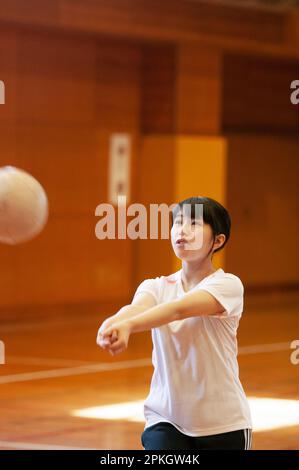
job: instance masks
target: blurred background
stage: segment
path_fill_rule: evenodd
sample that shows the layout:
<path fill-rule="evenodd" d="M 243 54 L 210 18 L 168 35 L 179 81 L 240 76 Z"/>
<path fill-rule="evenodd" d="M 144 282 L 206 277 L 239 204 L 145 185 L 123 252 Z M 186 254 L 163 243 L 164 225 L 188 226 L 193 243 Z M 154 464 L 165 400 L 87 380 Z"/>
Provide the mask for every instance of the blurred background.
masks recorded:
<path fill-rule="evenodd" d="M 36 239 L 18 246 L 0 245 L 0 338 L 5 344 L 6 361 L 0 368 L 1 423 L 0 448 L 64 448 L 141 449 L 142 400 L 146 397 L 152 372 L 150 333 L 132 336 L 130 348 L 116 359 L 95 346 L 96 332 L 102 321 L 130 301 L 141 280 L 171 273 L 180 268 L 168 240 L 97 240 L 95 208 L 101 203 L 114 202 L 116 193 L 127 195 L 127 203 L 170 204 L 191 196 L 204 195 L 220 200 L 230 211 L 233 223 L 231 240 L 224 252 L 215 256 L 215 266 L 240 276 L 245 286 L 245 310 L 239 333 L 241 379 L 253 405 L 256 422 L 254 448 L 298 448 L 299 418 L 299 365 L 291 364 L 291 342 L 299 338 L 299 250 L 296 237 L 298 231 L 299 105 L 291 104 L 291 82 L 299 78 L 299 2 L 293 1 L 110 0 L 0 0 L 0 79 L 5 85 L 5 104 L 0 105 L 0 166 L 13 165 L 32 173 L 46 189 L 51 213 L 46 228 Z M 114 167 L 117 151 L 124 152 L 127 164 L 125 172 Z"/>

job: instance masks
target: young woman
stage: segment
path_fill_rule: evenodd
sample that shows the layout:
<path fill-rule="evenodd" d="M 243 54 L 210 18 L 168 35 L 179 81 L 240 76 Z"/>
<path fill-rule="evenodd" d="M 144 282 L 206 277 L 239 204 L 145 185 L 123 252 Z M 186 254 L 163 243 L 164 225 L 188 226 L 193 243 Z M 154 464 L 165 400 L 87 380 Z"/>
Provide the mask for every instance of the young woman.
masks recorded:
<path fill-rule="evenodd" d="M 170 275 L 144 280 L 137 289 L 131 304 L 122 308 L 117 314 L 105 320 L 98 332 L 97 343 L 114 355 L 127 349 L 130 334 L 151 329 L 153 344 L 153 360 L 154 370 L 150 391 L 144 405 L 144 411 L 146 423 L 141 439 L 144 450 L 203 449 L 250 449 L 252 427 L 249 406 L 239 378 L 237 356 L 237 329 L 243 309 L 243 284 L 238 277 L 221 269 L 215 269 L 212 263 L 213 254 L 223 248 L 229 240 L 231 221 L 227 210 L 215 200 L 205 197 L 193 197 L 180 202 L 172 210 L 171 242 L 176 256 L 182 260 L 182 269 Z M 203 207 L 202 217 L 197 217 L 197 207 Z M 202 243 L 194 246 L 194 240 L 202 238 Z"/>

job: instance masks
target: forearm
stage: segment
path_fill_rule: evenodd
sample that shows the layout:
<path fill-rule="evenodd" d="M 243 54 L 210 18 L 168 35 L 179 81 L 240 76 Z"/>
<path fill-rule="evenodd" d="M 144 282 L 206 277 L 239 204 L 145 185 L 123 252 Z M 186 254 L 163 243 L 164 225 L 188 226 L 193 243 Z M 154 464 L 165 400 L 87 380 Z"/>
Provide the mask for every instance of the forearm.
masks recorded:
<path fill-rule="evenodd" d="M 179 303 L 176 301 L 172 301 L 170 302 L 166 302 L 157 306 L 153 307 L 138 315 L 132 316 L 129 320 L 131 333 L 146 331 L 166 324 L 176 320 L 180 319 Z"/>
<path fill-rule="evenodd" d="M 143 306 L 130 304 L 124 306 L 114 315 L 117 319 L 122 320 L 124 320 L 132 318 L 141 313 L 145 312 L 148 308 Z"/>

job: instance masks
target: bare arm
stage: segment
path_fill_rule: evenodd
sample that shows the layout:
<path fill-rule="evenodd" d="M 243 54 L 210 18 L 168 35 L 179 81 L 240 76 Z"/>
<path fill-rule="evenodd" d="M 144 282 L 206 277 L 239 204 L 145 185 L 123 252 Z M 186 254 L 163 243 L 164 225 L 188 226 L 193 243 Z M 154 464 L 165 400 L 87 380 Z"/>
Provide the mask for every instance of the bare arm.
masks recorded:
<path fill-rule="evenodd" d="M 177 320 L 181 320 L 185 318 L 196 316 L 221 314 L 225 312 L 224 307 L 216 300 L 214 296 L 207 292 L 202 290 L 198 290 L 187 294 L 179 299 L 154 306 L 139 314 L 120 321 L 109 327 L 104 329 L 101 333 L 103 343 L 115 333 L 115 335 L 108 347 L 110 354 L 117 354 L 125 350 L 128 345 L 129 338 L 132 333 L 146 331 Z"/>
<path fill-rule="evenodd" d="M 118 321 L 124 320 L 132 318 L 141 313 L 142 313 L 150 308 L 154 307 L 156 304 L 154 297 L 150 294 L 146 292 L 139 292 L 134 298 L 130 304 L 124 306 L 114 315 L 107 320 L 112 319 Z"/>
<path fill-rule="evenodd" d="M 104 341 L 102 337 L 102 332 L 109 327 L 113 327 L 113 325 L 121 321 L 125 320 L 129 320 L 141 314 L 157 304 L 153 296 L 148 293 L 144 292 L 139 292 L 134 298 L 131 304 L 123 306 L 116 314 L 108 318 L 103 322 L 98 331 L 97 340 L 97 344 L 102 347 L 108 347 L 112 340 L 117 338 L 115 334 L 115 336 L 111 335 L 110 341 Z"/>
<path fill-rule="evenodd" d="M 224 312 L 224 307 L 216 300 L 214 296 L 207 292 L 202 290 L 198 290 L 185 295 L 181 298 L 154 307 L 148 310 L 137 317 L 133 317 L 129 320 L 131 333 L 145 331 L 152 328 L 158 327 L 176 320 L 181 320 L 190 317 L 210 315 L 218 315 Z"/>
<path fill-rule="evenodd" d="M 119 321 L 131 318 L 140 313 L 144 312 L 148 307 L 141 305 L 137 305 L 130 304 L 123 306 L 119 311 L 109 318 L 112 319 Z"/>
<path fill-rule="evenodd" d="M 216 300 L 214 296 L 207 292 L 202 290 L 199 290 L 185 295 L 181 298 L 152 307 L 143 312 L 138 315 L 132 316 L 129 318 L 125 318 L 114 325 L 116 329 L 125 324 L 128 328 L 130 334 L 149 330 L 177 320 L 181 320 L 190 317 L 206 315 L 218 315 L 225 311 L 224 307 Z M 105 329 L 104 337 L 111 335 L 111 328 Z"/>

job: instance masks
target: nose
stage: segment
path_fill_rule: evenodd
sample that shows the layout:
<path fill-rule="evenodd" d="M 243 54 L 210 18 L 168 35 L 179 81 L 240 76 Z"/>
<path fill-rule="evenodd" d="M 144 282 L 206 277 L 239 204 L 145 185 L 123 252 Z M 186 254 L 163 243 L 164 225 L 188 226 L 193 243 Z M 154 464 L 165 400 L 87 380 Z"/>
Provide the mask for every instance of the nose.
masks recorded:
<path fill-rule="evenodd" d="M 191 225 L 190 221 L 186 220 L 183 224 L 182 223 L 179 232 L 179 234 L 181 238 L 186 238 L 188 233 L 191 231 Z"/>

